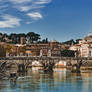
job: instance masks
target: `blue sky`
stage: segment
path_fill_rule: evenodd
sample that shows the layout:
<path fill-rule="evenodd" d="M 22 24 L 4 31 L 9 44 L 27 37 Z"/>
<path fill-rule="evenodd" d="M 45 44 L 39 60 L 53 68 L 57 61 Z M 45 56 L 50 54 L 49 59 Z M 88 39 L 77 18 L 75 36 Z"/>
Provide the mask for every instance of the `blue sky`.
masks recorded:
<path fill-rule="evenodd" d="M 92 32 L 92 0 L 0 0 L 0 32 L 9 33 L 25 33 L 30 32 L 28 31 L 35 32 L 41 34 L 41 37 L 44 38 L 48 37 L 50 41 L 51 40 L 65 41 L 67 40 L 81 38 L 85 36 L 90 32 Z"/>

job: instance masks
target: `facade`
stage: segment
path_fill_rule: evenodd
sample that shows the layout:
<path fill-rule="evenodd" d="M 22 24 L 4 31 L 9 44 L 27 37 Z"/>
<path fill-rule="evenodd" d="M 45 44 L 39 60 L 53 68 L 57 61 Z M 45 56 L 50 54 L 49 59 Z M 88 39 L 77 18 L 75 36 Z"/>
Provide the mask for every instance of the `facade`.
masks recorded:
<path fill-rule="evenodd" d="M 29 44 L 31 45 L 27 45 L 26 48 L 26 55 L 27 55 L 30 56 L 28 55 L 33 56 L 47 56 L 48 50 L 48 44 Z"/>
<path fill-rule="evenodd" d="M 51 56 L 61 56 L 61 47 L 60 43 L 55 40 L 54 41 L 50 41 L 49 45 L 50 51 L 51 49 Z"/>
<path fill-rule="evenodd" d="M 60 51 L 61 51 L 59 42 L 54 41 L 52 42 L 51 40 L 51 42 L 44 44 L 38 44 L 40 43 L 36 44 L 38 43 L 27 45 L 26 48 L 26 53 L 27 55 L 36 56 L 60 56 Z"/>
<path fill-rule="evenodd" d="M 4 47 L 4 45 L 0 44 L 0 57 L 5 57 L 6 55 L 6 51 Z"/>
<path fill-rule="evenodd" d="M 25 49 L 25 52 L 26 56 L 39 56 L 40 54 L 40 48 L 36 45 L 27 45 Z"/>
<path fill-rule="evenodd" d="M 82 45 L 80 47 L 80 51 L 81 57 L 92 57 L 92 34 L 88 34 L 88 36 L 87 36 L 83 39 L 80 41 L 79 40 L 79 44 Z"/>
<path fill-rule="evenodd" d="M 20 40 L 20 44 L 23 44 L 21 45 L 25 44 L 25 37 L 21 37 Z"/>
<path fill-rule="evenodd" d="M 81 45 L 80 49 L 81 55 L 81 57 L 92 57 L 92 42 L 86 42 L 82 44 Z"/>
<path fill-rule="evenodd" d="M 78 51 L 78 56 L 83 57 L 92 57 L 92 35 L 90 34 L 84 38 L 83 39 L 79 41 L 79 44 L 71 46 L 69 49 L 74 51 Z"/>

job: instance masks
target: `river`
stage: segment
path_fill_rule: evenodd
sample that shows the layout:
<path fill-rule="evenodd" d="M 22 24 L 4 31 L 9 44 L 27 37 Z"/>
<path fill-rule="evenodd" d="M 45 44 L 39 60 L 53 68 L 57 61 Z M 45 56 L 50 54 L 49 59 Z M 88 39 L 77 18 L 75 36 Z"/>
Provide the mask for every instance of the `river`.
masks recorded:
<path fill-rule="evenodd" d="M 4 80 L 0 80 L 0 92 L 91 92 L 92 90 L 92 73 L 82 73 L 80 74 L 72 73 L 68 70 L 60 68 L 54 69 L 54 72 L 52 73 L 45 73 L 37 68 L 33 68 L 29 70 L 27 74 L 20 74 L 20 75 L 16 81 L 17 82 L 13 82 L 11 81 L 6 79 Z"/>

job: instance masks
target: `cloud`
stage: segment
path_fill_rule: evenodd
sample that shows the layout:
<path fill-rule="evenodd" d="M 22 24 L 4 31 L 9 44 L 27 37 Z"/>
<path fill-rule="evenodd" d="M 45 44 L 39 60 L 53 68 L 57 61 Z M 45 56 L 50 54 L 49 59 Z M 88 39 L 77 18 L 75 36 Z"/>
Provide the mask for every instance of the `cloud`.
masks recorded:
<path fill-rule="evenodd" d="M 27 12 L 31 10 L 34 10 L 44 8 L 46 6 L 39 6 L 34 5 L 30 6 L 16 6 L 17 9 L 22 12 Z"/>
<path fill-rule="evenodd" d="M 25 22 L 25 24 L 28 24 L 35 23 L 33 22 L 43 18 L 43 15 L 40 13 L 42 8 L 46 7 L 46 4 L 50 3 L 52 0 L 0 0 L 0 28 L 13 28 L 21 25 L 21 21 L 22 19 L 22 22 Z M 21 16 L 21 19 L 20 18 Z"/>
<path fill-rule="evenodd" d="M 9 0 L 14 6 L 15 8 L 23 12 L 24 11 L 25 12 L 30 10 L 44 7 L 44 5 L 49 3 L 53 0 Z"/>
<path fill-rule="evenodd" d="M 30 6 L 22 6 L 18 8 L 22 11 L 29 11 L 30 10 Z"/>
<path fill-rule="evenodd" d="M 53 0 L 39 0 L 33 3 L 37 4 L 46 4 L 51 2 Z"/>
<path fill-rule="evenodd" d="M 30 24 L 35 22 L 34 21 L 27 21 L 26 24 Z"/>
<path fill-rule="evenodd" d="M 2 19 L 2 21 L 0 21 L 0 28 L 13 28 L 17 26 L 20 26 L 20 21 L 22 20 L 18 18 L 10 15 L 5 15 L 1 17 Z"/>
<path fill-rule="evenodd" d="M 33 0 L 8 0 L 15 4 L 18 4 L 30 2 Z"/>
<path fill-rule="evenodd" d="M 42 19 L 44 17 L 38 12 L 34 12 L 26 14 L 31 18 L 35 20 Z"/>

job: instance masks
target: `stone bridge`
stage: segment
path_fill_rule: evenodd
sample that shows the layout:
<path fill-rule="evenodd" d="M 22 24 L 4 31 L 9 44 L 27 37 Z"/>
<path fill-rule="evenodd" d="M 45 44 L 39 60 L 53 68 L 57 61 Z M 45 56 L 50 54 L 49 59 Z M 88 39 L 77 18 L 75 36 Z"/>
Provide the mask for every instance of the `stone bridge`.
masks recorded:
<path fill-rule="evenodd" d="M 78 64 L 81 60 L 82 65 L 85 66 L 92 66 L 92 58 L 83 58 L 79 57 L 75 58 L 76 57 L 73 58 L 69 57 L 65 58 L 67 57 L 3 57 L 5 58 L 0 58 L 0 62 L 2 66 L 3 63 L 6 63 L 4 64 L 8 66 L 15 65 L 17 67 L 17 71 L 20 72 L 26 72 L 29 66 L 30 66 L 32 67 L 32 63 L 36 61 L 40 63 L 43 67 L 43 70 L 46 71 L 51 71 L 49 72 L 53 71 L 53 68 L 56 64 L 61 63 L 65 64 L 65 66 L 72 66 Z"/>

